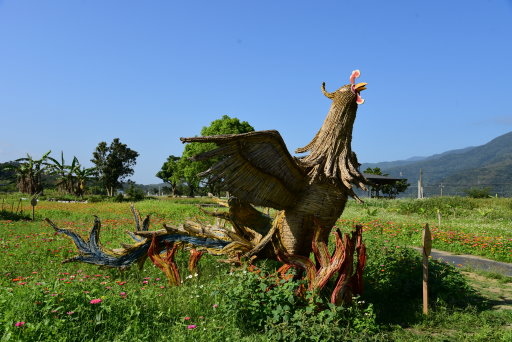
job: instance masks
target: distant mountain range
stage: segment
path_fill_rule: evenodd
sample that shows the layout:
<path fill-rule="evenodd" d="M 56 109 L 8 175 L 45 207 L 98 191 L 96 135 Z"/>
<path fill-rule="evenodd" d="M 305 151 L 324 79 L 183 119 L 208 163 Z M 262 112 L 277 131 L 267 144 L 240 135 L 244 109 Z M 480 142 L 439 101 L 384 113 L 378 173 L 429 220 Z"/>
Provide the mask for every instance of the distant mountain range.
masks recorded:
<path fill-rule="evenodd" d="M 406 195 L 414 196 L 417 192 L 417 183 L 421 169 L 423 176 L 424 196 L 431 196 L 440 195 L 442 190 L 443 195 L 463 195 L 465 190 L 472 188 L 489 188 L 492 194 L 500 196 L 512 197 L 512 131 L 496 138 L 484 145 L 453 150 L 427 157 L 416 157 L 398 161 L 374 163 L 363 163 L 361 167 L 363 171 L 367 168 L 379 168 L 390 176 L 407 178 L 411 185 Z"/>

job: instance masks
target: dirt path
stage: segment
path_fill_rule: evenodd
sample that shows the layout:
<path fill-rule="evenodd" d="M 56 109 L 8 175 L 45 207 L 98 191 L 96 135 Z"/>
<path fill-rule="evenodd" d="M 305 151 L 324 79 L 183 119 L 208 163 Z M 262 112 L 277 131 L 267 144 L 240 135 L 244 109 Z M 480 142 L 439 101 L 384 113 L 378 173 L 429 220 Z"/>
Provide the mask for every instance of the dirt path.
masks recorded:
<path fill-rule="evenodd" d="M 487 298 L 494 309 L 499 310 L 507 309 L 508 310 L 512 310 L 512 282 L 505 282 L 495 279 L 487 277 L 470 272 L 463 271 L 462 274 L 466 276 L 471 285 L 486 298 Z"/>
<path fill-rule="evenodd" d="M 512 311 L 512 282 L 505 279 L 501 280 L 467 271 L 461 271 L 467 278 L 471 285 L 485 297 L 488 298 L 494 309 L 499 310 L 507 309 Z M 512 264 L 509 263 L 499 262 L 476 256 L 470 255 L 458 255 L 443 251 L 433 249 L 431 253 L 432 258 L 443 261 L 458 268 L 471 269 L 493 273 L 508 277 L 512 277 Z M 420 248 L 413 248 L 420 251 Z"/>

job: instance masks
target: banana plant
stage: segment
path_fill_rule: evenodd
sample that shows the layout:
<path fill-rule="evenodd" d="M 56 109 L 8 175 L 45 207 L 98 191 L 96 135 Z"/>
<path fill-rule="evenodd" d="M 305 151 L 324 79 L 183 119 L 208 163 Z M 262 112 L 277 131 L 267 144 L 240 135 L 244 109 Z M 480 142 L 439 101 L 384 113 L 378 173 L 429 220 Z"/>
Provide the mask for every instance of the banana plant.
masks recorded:
<path fill-rule="evenodd" d="M 53 163 L 50 167 L 52 174 L 57 176 L 57 181 L 56 186 L 60 189 L 71 194 L 72 190 L 72 171 L 73 165 L 67 165 L 66 166 L 62 150 L 61 155 L 60 162 L 52 157 L 47 158 Z"/>
<path fill-rule="evenodd" d="M 86 168 L 81 166 L 77 160 L 77 164 L 74 170 L 74 194 L 78 196 L 82 197 L 85 191 L 87 181 L 95 177 L 96 173 L 96 168 L 92 167 L 93 168 Z"/>
<path fill-rule="evenodd" d="M 36 160 L 27 153 L 27 157 L 17 159 L 18 165 L 14 167 L 17 177 L 17 185 L 20 192 L 32 194 L 42 193 L 43 189 L 42 182 L 42 176 L 45 172 L 50 164 L 47 161 L 51 152 L 52 151 L 47 151 L 41 158 Z"/>

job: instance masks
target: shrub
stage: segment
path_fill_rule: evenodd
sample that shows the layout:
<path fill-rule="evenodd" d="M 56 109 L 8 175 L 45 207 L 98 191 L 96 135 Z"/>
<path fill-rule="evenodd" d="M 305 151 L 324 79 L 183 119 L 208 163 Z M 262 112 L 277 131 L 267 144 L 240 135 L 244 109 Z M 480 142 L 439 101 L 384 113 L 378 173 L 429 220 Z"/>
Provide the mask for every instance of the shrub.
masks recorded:
<path fill-rule="evenodd" d="M 124 195 L 122 193 L 118 193 L 115 197 L 114 195 L 113 201 L 116 202 L 123 202 L 124 200 Z"/>
<path fill-rule="evenodd" d="M 487 198 L 491 197 L 490 192 L 491 189 L 489 188 L 470 188 L 463 191 L 465 192 L 468 197 L 473 198 Z"/>
<path fill-rule="evenodd" d="M 226 299 L 225 308 L 226 319 L 235 319 L 237 325 L 250 331 L 264 331 L 269 340 L 298 341 L 338 341 L 341 336 L 347 337 L 351 335 L 360 336 L 377 332 L 372 305 L 366 305 L 363 301 L 356 299 L 351 307 L 334 306 L 321 296 L 308 293 L 305 299 L 296 295 L 296 291 L 301 284 L 301 281 L 285 281 L 262 270 L 260 274 L 244 271 L 232 272 L 217 291 Z"/>
<path fill-rule="evenodd" d="M 380 244 L 382 245 L 368 248 L 368 262 L 365 271 L 365 291 L 364 298 L 374 305 L 378 321 L 387 323 L 414 322 L 421 316 L 422 288 L 422 258 L 417 251 L 405 247 Z M 482 298 L 470 287 L 462 274 L 452 266 L 442 262 L 429 260 L 429 299 L 431 304 L 459 308 L 482 302 Z"/>
<path fill-rule="evenodd" d="M 143 189 L 140 188 L 135 186 L 134 184 L 130 184 L 130 185 L 126 193 L 129 197 L 131 201 L 139 201 L 144 199 L 145 197 L 145 195 Z"/>

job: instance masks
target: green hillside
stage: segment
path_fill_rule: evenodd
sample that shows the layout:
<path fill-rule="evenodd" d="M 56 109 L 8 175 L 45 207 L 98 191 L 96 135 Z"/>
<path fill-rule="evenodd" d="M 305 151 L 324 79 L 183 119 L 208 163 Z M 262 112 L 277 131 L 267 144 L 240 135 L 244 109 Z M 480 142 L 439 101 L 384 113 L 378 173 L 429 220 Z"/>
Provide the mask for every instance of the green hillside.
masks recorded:
<path fill-rule="evenodd" d="M 418 192 L 416 186 L 421 168 L 423 174 L 424 192 L 426 196 L 440 195 L 442 190 L 443 195 L 463 195 L 465 190 L 472 188 L 489 188 L 493 195 L 512 197 L 512 131 L 494 139 L 485 145 L 457 150 L 450 151 L 422 159 L 418 161 L 413 160 L 392 162 L 365 164 L 361 165 L 363 170 L 367 167 L 380 167 L 384 172 L 394 176 L 401 176 L 408 179 L 411 185 L 407 195 L 413 195 Z"/>

